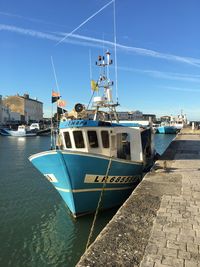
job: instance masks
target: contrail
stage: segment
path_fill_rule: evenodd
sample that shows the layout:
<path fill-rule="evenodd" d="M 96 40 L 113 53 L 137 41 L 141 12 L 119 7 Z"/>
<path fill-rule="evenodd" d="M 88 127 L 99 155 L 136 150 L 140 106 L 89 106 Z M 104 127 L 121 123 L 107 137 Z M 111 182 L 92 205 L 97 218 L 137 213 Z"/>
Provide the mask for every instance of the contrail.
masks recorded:
<path fill-rule="evenodd" d="M 5 12 L 0 11 L 0 15 L 9 17 L 16 18 L 22 20 L 24 20 L 36 23 L 41 23 L 46 25 L 50 25 L 62 27 L 64 28 L 65 27 L 66 29 L 66 26 L 63 25 L 50 22 L 47 22 L 43 20 L 33 18 L 22 16 L 17 14 L 13 14 Z"/>
<path fill-rule="evenodd" d="M 67 38 L 70 36 L 85 24 L 99 13 L 112 3 L 113 3 L 114 0 L 111 1 L 105 5 L 100 9 L 88 18 L 77 27 L 75 29 L 69 33 L 56 44 L 56 46 L 62 42 Z"/>
<path fill-rule="evenodd" d="M 189 82 L 200 83 L 200 75 L 187 74 L 178 73 L 164 72 L 156 70 L 151 70 L 139 69 L 127 67 L 120 66 L 119 69 L 123 71 L 127 71 L 132 72 L 145 74 L 149 76 L 158 79 L 156 78 L 164 79 L 177 80 Z"/>
<path fill-rule="evenodd" d="M 45 39 L 53 41 L 58 41 L 60 38 L 58 36 L 47 33 L 39 32 L 41 31 L 36 31 L 29 29 L 21 28 L 14 26 L 2 24 L 0 24 L 0 31 L 3 31 L 1 30 L 17 33 L 23 35 L 28 35 L 32 37 L 43 39 Z"/>
<path fill-rule="evenodd" d="M 148 49 L 128 46 L 117 43 L 116 45 L 118 50 L 119 51 L 123 51 L 136 54 L 139 55 L 144 56 L 161 59 L 169 61 L 179 62 L 197 67 L 200 67 L 200 59 L 196 58 L 186 57 L 181 57 L 176 55 L 168 54 L 163 53 Z M 32 37 L 37 38 L 49 40 L 56 42 L 60 41 L 60 34 L 62 33 L 55 34 L 42 32 L 29 29 L 21 28 L 14 26 L 2 24 L 0 24 L 0 31 L 7 31 L 17 33 L 23 35 L 28 35 Z M 71 34 L 71 38 L 67 40 L 63 40 L 63 42 L 67 43 L 71 43 L 84 46 L 97 47 L 101 47 L 103 42 L 103 44 L 113 48 L 114 44 L 113 42 L 85 36 L 73 34 Z"/>
<path fill-rule="evenodd" d="M 200 90 L 196 89 L 187 88 L 173 87 L 162 87 L 168 90 L 178 91 L 185 92 L 193 92 L 200 93 Z"/>

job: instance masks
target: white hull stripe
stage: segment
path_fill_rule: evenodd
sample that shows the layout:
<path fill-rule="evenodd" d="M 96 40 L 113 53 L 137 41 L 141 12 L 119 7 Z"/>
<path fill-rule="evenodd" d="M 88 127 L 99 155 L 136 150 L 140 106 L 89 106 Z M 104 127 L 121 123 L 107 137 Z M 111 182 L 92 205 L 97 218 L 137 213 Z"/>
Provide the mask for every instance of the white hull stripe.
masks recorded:
<path fill-rule="evenodd" d="M 91 154 L 84 153 L 80 154 L 82 153 L 75 153 L 77 152 L 71 153 L 73 152 L 68 152 L 62 151 L 62 154 L 75 155 L 90 157 L 93 157 L 102 159 L 109 160 L 109 157 L 104 157 L 104 155 L 100 156 Z M 32 160 L 42 156 L 49 155 L 54 155 L 58 153 L 55 151 L 45 151 L 47 152 L 43 152 L 35 154 L 29 157 L 29 160 L 32 161 Z M 128 164 L 136 164 L 141 165 L 142 163 L 142 161 L 128 161 L 120 159 L 114 158 L 112 158 L 112 161 L 115 162 L 120 162 Z"/>
<path fill-rule="evenodd" d="M 67 189 L 56 187 L 55 188 L 59 191 L 66 192 L 70 193 L 69 192 L 77 193 L 84 192 L 95 192 L 104 190 L 106 191 L 110 191 L 125 190 L 132 189 L 133 187 L 134 186 L 130 186 L 128 187 L 112 188 L 103 188 L 105 189 L 99 188 L 83 189 L 75 189 L 73 190 Z"/>
<path fill-rule="evenodd" d="M 32 160 L 42 156 L 49 155 L 54 155 L 58 153 L 55 151 L 56 152 L 52 151 L 46 151 L 48 152 L 43 152 L 35 154 L 29 157 L 29 160 L 32 161 Z"/>
<path fill-rule="evenodd" d="M 103 155 L 93 154 L 85 152 L 79 153 L 81 152 L 77 152 L 65 151 L 63 149 L 62 154 L 75 155 L 77 155 L 86 157 L 90 157 L 102 159 L 109 160 L 110 158 L 109 156 Z M 114 162 L 119 162 L 131 164 L 137 164 L 141 165 L 142 163 L 142 161 L 135 161 L 127 160 L 116 158 L 113 157 L 112 160 Z"/>

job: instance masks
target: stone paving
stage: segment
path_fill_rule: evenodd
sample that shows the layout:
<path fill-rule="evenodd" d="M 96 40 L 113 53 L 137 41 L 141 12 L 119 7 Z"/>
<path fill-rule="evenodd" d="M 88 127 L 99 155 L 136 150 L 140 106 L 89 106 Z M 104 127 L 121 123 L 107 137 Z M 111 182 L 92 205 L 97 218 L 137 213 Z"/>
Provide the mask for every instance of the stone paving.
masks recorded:
<path fill-rule="evenodd" d="M 112 220 L 104 229 L 82 257 L 77 266 L 93 266 L 140 267 L 200 267 L 200 131 L 197 135 L 189 134 L 185 131 L 183 135 L 178 135 L 168 148 L 160 160 L 155 163 L 154 170 L 145 176 L 143 180 L 130 197 L 119 210 Z"/>
<path fill-rule="evenodd" d="M 139 267 L 162 267 L 166 266 L 183 267 L 195 267 L 200 266 L 200 159 L 192 160 L 188 160 L 177 160 L 168 163 L 168 167 L 165 165 L 165 171 L 170 173 L 170 170 L 172 172 L 181 174 L 182 178 L 182 188 L 180 196 L 168 195 L 163 195 L 159 209 L 157 212 L 157 216 L 154 222 L 148 244 L 146 247 L 144 257 Z M 193 151 L 194 155 L 200 155 L 200 148 L 198 143 L 193 147 L 187 147 L 186 141 L 183 146 L 176 152 L 174 159 L 178 158 L 179 159 L 184 155 L 183 150 Z M 176 140 L 191 140 L 190 136 L 185 137 L 179 136 Z M 191 139 L 194 141 L 199 141 L 200 137 L 196 136 Z M 185 159 L 189 156 L 185 155 Z M 192 158 L 190 153 L 190 158 Z"/>
<path fill-rule="evenodd" d="M 182 192 L 180 196 L 164 195 L 161 202 L 160 208 L 157 213 L 157 216 L 153 225 L 152 232 L 147 246 L 146 246 L 144 258 L 139 267 L 162 267 L 166 266 L 187 267 L 195 267 L 200 266 L 200 171 L 194 171 L 191 173 L 182 173 Z"/>

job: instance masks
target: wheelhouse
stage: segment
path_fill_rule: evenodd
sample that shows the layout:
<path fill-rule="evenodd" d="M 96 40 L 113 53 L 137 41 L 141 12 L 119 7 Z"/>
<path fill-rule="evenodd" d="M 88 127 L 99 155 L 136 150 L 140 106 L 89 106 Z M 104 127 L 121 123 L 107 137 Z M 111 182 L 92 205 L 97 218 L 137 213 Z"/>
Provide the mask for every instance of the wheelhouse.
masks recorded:
<path fill-rule="evenodd" d="M 106 156 L 120 159 L 124 160 L 139 161 L 143 160 L 141 140 L 139 131 L 135 129 L 128 128 L 128 127 L 119 126 L 111 127 L 71 127 L 61 128 L 59 132 L 58 144 L 60 149 L 67 151 L 80 152 L 84 153 L 97 154 L 102 156 Z"/>

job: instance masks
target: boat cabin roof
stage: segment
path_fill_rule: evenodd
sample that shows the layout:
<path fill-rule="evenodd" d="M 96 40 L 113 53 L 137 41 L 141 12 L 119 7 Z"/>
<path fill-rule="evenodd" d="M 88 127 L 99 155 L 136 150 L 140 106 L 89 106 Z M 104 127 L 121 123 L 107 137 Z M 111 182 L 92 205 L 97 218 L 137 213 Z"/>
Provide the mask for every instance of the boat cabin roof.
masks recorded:
<path fill-rule="evenodd" d="M 18 131 L 25 131 L 26 127 L 25 125 L 19 125 L 18 127 Z"/>
<path fill-rule="evenodd" d="M 117 127 L 122 126 L 123 128 L 123 125 L 117 123 L 113 123 L 104 121 L 85 120 L 68 120 L 60 122 L 59 128 L 61 129 L 68 128 L 73 128 L 90 127 Z"/>

